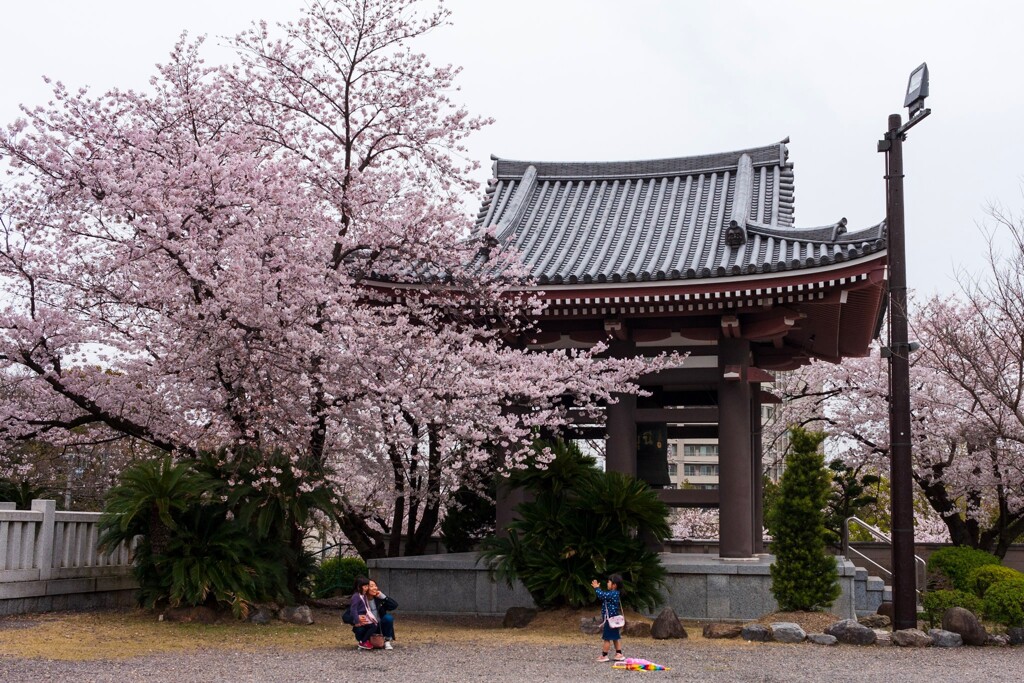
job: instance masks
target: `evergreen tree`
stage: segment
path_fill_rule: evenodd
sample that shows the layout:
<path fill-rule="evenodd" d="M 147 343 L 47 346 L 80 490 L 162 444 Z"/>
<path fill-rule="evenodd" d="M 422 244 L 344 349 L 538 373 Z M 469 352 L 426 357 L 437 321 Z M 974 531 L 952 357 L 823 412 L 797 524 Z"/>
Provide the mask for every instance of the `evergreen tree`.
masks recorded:
<path fill-rule="evenodd" d="M 819 610 L 829 607 L 840 594 L 835 558 L 826 552 L 824 512 L 830 489 L 830 478 L 824 466 L 823 456 L 818 449 L 825 436 L 820 433 L 810 433 L 798 427 L 791 430 L 792 451 L 781 479 L 777 501 L 769 512 L 770 526 L 775 534 L 772 546 L 776 559 L 771 568 L 772 591 L 782 611 Z"/>

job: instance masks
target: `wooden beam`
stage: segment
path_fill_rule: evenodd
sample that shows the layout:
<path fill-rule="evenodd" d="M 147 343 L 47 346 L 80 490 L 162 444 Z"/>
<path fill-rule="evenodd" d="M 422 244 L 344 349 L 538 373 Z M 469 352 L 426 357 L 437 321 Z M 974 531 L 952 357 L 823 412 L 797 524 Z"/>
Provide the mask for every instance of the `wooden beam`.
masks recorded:
<path fill-rule="evenodd" d="M 636 409 L 635 413 L 637 422 L 643 422 L 687 424 L 697 423 L 702 424 L 718 424 L 719 412 L 717 407 L 687 407 L 685 408 Z"/>
<path fill-rule="evenodd" d="M 720 496 L 718 489 L 658 489 L 656 492 L 660 500 L 670 507 L 719 507 Z"/>
<path fill-rule="evenodd" d="M 690 385 L 709 385 L 716 386 L 719 378 L 719 368 L 673 368 L 641 376 L 637 381 L 641 386 Z"/>

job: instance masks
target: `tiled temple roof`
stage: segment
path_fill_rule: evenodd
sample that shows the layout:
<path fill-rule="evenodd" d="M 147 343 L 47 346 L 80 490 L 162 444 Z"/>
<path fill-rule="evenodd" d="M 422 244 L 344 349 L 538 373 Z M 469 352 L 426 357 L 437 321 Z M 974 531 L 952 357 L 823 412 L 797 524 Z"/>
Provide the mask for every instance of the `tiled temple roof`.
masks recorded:
<path fill-rule="evenodd" d="M 855 232 L 846 232 L 846 219 L 825 226 L 803 229 L 794 227 L 794 177 L 785 141 L 768 146 L 718 154 L 646 161 L 587 163 L 530 162 L 494 159 L 493 176 L 476 223 L 477 233 L 493 227 L 499 244 L 514 246 L 533 278 L 541 284 L 564 284 L 694 279 L 806 269 L 855 259 L 885 249 L 885 223 Z"/>

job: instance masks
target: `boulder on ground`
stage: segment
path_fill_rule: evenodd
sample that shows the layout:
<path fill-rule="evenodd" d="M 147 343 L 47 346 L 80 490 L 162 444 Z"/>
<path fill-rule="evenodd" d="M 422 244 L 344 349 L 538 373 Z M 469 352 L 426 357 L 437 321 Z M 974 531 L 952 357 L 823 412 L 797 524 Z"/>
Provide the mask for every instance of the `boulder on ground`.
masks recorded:
<path fill-rule="evenodd" d="M 589 635 L 598 635 L 602 633 L 602 628 L 603 620 L 598 617 L 582 617 L 580 620 L 580 628 L 583 633 Z"/>
<path fill-rule="evenodd" d="M 770 625 L 773 641 L 784 643 L 798 643 L 803 642 L 806 638 L 806 633 L 798 624 L 790 622 L 775 622 Z"/>
<path fill-rule="evenodd" d="M 927 634 L 932 638 L 934 647 L 943 647 L 947 648 L 954 647 L 960 647 L 964 644 L 962 638 L 959 634 L 941 629 L 930 629 Z"/>
<path fill-rule="evenodd" d="M 264 625 L 269 623 L 276 618 L 276 610 L 264 605 L 257 606 L 254 606 L 250 611 L 248 621 L 255 624 Z"/>
<path fill-rule="evenodd" d="M 890 621 L 890 624 L 894 616 L 894 604 L 890 601 L 885 601 L 880 604 L 876 611 L 876 614 L 888 617 Z"/>
<path fill-rule="evenodd" d="M 628 618 L 625 624 L 621 631 L 622 635 L 634 638 L 651 638 L 652 623 L 644 619 L 638 619 Z"/>
<path fill-rule="evenodd" d="M 999 634 L 990 634 L 987 638 L 986 645 L 1000 647 L 1006 647 L 1010 645 L 1009 637 L 1007 635 Z"/>
<path fill-rule="evenodd" d="M 314 623 L 311 611 L 309 607 L 305 605 L 299 606 L 285 607 L 280 610 L 277 617 L 282 621 L 289 623 L 300 625 L 310 625 Z"/>
<path fill-rule="evenodd" d="M 771 640 L 772 632 L 770 628 L 761 624 L 755 623 L 743 625 L 741 632 L 741 636 L 744 640 L 756 642 L 765 642 Z"/>
<path fill-rule="evenodd" d="M 825 629 L 825 633 L 836 637 L 840 643 L 856 645 L 871 645 L 875 644 L 877 640 L 877 636 L 874 630 L 860 624 L 855 619 L 847 619 L 834 623 Z"/>
<path fill-rule="evenodd" d="M 873 629 L 884 628 L 891 626 L 891 618 L 888 616 L 876 613 L 863 616 L 857 619 L 858 623 Z"/>
<path fill-rule="evenodd" d="M 651 637 L 655 639 L 684 639 L 689 636 L 672 608 L 665 607 L 657 616 L 651 626 Z"/>
<path fill-rule="evenodd" d="M 942 620 L 942 629 L 948 631 L 960 634 L 965 645 L 982 646 L 986 643 L 988 634 L 976 616 L 969 610 L 959 607 L 950 607 L 944 614 Z"/>
<path fill-rule="evenodd" d="M 533 608 L 512 606 L 506 612 L 502 624 L 503 628 L 524 628 L 531 623 L 538 613 L 537 609 Z"/>
<path fill-rule="evenodd" d="M 1006 634 L 1011 645 L 1024 645 L 1024 628 L 1018 627 L 1008 628 Z"/>
<path fill-rule="evenodd" d="M 933 644 L 933 640 L 931 636 L 916 628 L 910 629 L 903 629 L 892 632 L 892 641 L 893 645 L 901 647 L 928 647 Z"/>
<path fill-rule="evenodd" d="M 736 638 L 742 633 L 742 625 L 719 623 L 710 623 L 705 625 L 702 632 L 704 638 L 712 639 L 727 638 Z"/>
<path fill-rule="evenodd" d="M 833 646 L 838 644 L 838 639 L 834 636 L 828 634 L 818 633 L 813 633 L 807 635 L 807 640 L 815 644 L 829 646 Z"/>

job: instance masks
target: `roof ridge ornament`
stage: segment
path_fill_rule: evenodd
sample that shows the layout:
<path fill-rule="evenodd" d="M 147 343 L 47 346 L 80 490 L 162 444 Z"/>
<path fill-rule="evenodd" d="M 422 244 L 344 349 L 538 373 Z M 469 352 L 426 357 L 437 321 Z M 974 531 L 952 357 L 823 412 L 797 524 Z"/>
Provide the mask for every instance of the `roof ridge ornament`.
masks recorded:
<path fill-rule="evenodd" d="M 732 205 L 732 213 L 728 228 L 725 234 L 725 242 L 732 247 L 737 247 L 743 245 L 747 239 L 746 227 L 752 198 L 753 186 L 753 162 L 749 155 L 743 153 L 737 163 L 734 198 Z"/>

